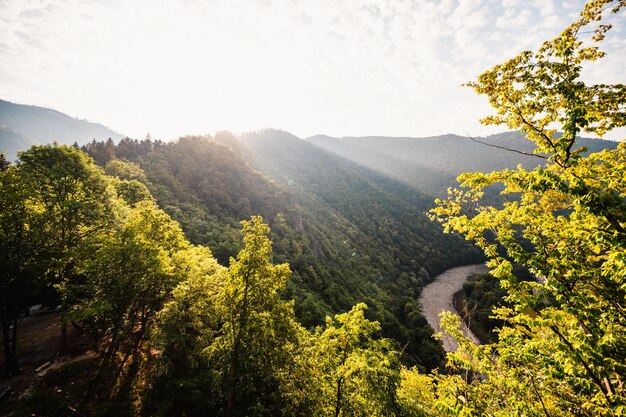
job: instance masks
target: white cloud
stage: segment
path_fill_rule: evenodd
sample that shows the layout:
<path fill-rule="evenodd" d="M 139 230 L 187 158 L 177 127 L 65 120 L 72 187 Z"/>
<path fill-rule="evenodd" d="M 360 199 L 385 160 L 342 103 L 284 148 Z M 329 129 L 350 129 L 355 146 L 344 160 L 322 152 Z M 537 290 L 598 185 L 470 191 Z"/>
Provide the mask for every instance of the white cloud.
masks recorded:
<path fill-rule="evenodd" d="M 224 129 L 240 131 L 265 127 L 282 127 L 304 137 L 318 132 L 340 135 L 377 134 L 402 135 L 427 135 L 450 132 L 479 134 L 491 130 L 479 127 L 477 120 L 488 112 L 486 101 L 459 85 L 475 77 L 483 71 L 524 49 L 536 48 L 541 40 L 555 36 L 568 21 L 563 13 L 574 13 L 577 9 L 548 1 L 530 3 L 517 0 L 504 0 L 500 3 L 475 0 L 367 0 L 360 2 L 285 0 L 151 0 L 120 1 L 68 0 L 62 3 L 49 0 L 4 0 L 0 2 L 0 98 L 48 106 L 82 118 L 98 121 L 138 138 L 149 132 L 155 137 L 170 137 L 191 132 L 206 132 Z M 611 51 L 617 51 L 606 64 L 588 72 L 590 78 L 623 79 L 624 56 L 624 33 L 606 44 Z"/>
<path fill-rule="evenodd" d="M 539 8 L 540 15 L 545 17 L 553 14 L 555 11 L 554 1 L 552 0 L 534 0 L 536 4 Z"/>
<path fill-rule="evenodd" d="M 511 8 L 517 6 L 521 3 L 521 0 L 502 0 L 502 3 L 503 7 L 507 8 Z"/>

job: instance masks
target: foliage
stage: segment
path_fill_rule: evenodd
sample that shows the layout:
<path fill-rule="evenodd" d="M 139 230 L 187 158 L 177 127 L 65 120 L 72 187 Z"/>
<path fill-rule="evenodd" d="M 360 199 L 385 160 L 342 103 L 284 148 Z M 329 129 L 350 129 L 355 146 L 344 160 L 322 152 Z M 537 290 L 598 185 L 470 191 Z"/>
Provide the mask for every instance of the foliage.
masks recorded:
<path fill-rule="evenodd" d="M 83 322 L 85 328 L 98 342 L 107 339 L 107 347 L 103 354 L 103 368 L 114 375 L 120 372 L 110 369 L 123 366 L 136 352 L 145 337 L 150 319 L 162 308 L 163 302 L 180 279 L 174 260 L 176 253 L 186 248 L 187 243 L 178 225 L 151 203 L 143 203 L 129 211 L 121 228 L 111 235 L 105 235 L 97 245 L 97 249 L 77 265 L 78 272 L 85 277 L 82 284 L 70 286 L 73 304 L 71 312 L 72 317 Z M 118 365 L 116 355 L 121 351 L 123 358 Z"/>
<path fill-rule="evenodd" d="M 582 63 L 598 60 L 605 55 L 596 45 L 587 45 L 582 37 L 587 33 L 593 33 L 592 42 L 602 41 L 612 25 L 598 24 L 589 30 L 587 26 L 600 21 L 607 10 L 616 14 L 625 3 L 620 0 L 594 0 L 587 3 L 579 19 L 566 28 L 557 38 L 545 42 L 537 52 L 526 51 L 482 74 L 476 82 L 467 83 L 478 93 L 487 95 L 492 106 L 497 110 L 497 114 L 481 119 L 484 124 L 505 124 L 512 129 L 521 129 L 536 146 L 535 153 L 544 153 L 550 155 L 550 160 L 559 167 L 567 167 L 572 157 L 582 153 L 573 149 L 577 134 L 583 131 L 601 136 L 608 131 L 626 124 L 623 107 L 626 102 L 626 86 L 619 84 L 610 85 L 602 84 L 587 85 L 581 79 Z M 555 125 L 562 129 L 562 135 L 556 135 Z"/>
<path fill-rule="evenodd" d="M 363 314 L 367 306 L 361 303 L 354 306 L 349 312 L 336 315 L 334 320 L 327 316 L 326 327 L 315 334 L 313 344 L 305 354 L 312 356 L 316 368 L 316 383 L 321 385 L 321 404 L 317 415 L 352 416 L 379 416 L 392 415 L 395 409 L 395 393 L 399 380 L 399 364 L 397 353 L 389 339 L 375 339 L 374 334 L 380 330 L 380 324 L 366 319 Z"/>
<path fill-rule="evenodd" d="M 117 177 L 123 180 L 136 180 L 142 183 L 146 184 L 148 181 L 144 171 L 142 170 L 140 166 L 135 163 L 124 161 L 117 159 L 112 159 L 105 164 L 104 168 L 107 175 Z"/>
<path fill-rule="evenodd" d="M 220 306 L 219 296 L 228 274 L 227 270 L 216 262 L 207 247 L 192 246 L 176 255 L 177 263 L 184 267 L 185 278 L 173 291 L 172 298 L 159 313 L 152 342 L 154 348 L 160 351 L 156 366 L 151 376 L 150 389 L 145 393 L 144 412 L 149 415 L 182 415 L 197 416 L 208 415 L 221 405 L 219 379 L 216 371 L 211 368 L 211 363 L 203 352 L 214 340 L 222 320 L 217 310 Z"/>
<path fill-rule="evenodd" d="M 38 250 L 38 235 L 36 231 L 36 217 L 32 214 L 35 209 L 28 200 L 28 191 L 27 184 L 22 180 L 16 167 L 8 166 L 0 172 L 0 238 L 0 317 L 1 321 L 5 371 L 9 375 L 19 373 L 17 358 L 17 341 L 19 320 L 21 315 L 26 308 L 34 303 L 38 292 L 46 285 L 36 277 L 43 272 L 41 262 L 37 260 Z"/>
<path fill-rule="evenodd" d="M 0 172 L 3 172 L 7 170 L 10 165 L 10 163 L 7 159 L 5 153 L 2 151 L 0 151 Z"/>
<path fill-rule="evenodd" d="M 284 295 L 295 300 L 295 311 L 301 324 L 308 328 L 323 324 L 325 316 L 348 310 L 356 303 L 366 301 L 370 307 L 369 316 L 380 322 L 384 336 L 398 339 L 405 346 L 403 361 L 430 369 L 439 365 L 444 357 L 441 348 L 431 337 L 432 331 L 421 315 L 417 301 L 421 288 L 433 275 L 450 266 L 477 259 L 477 251 L 456 237 L 444 236 L 440 228 L 423 218 L 415 225 L 415 206 L 425 210 L 430 200 L 408 187 L 340 160 L 292 136 L 280 132 L 269 131 L 239 138 L 222 132 L 214 137 L 185 137 L 176 142 L 150 147 L 146 142 L 145 153 L 136 155 L 120 145 L 112 149 L 112 159 L 107 164 L 107 172 L 119 174 L 124 179 L 131 178 L 121 159 L 131 159 L 145 171 L 148 186 L 161 207 L 179 222 L 191 243 L 209 246 L 219 262 L 224 264 L 242 248 L 239 233 L 239 219 L 252 213 L 262 215 L 271 227 L 275 263 L 289 262 L 292 273 Z M 251 168 L 251 164 L 276 178 L 272 180 Z M 90 148 L 100 148 L 97 143 Z"/>
<path fill-rule="evenodd" d="M 161 396 L 149 398 L 147 408 L 164 414 L 181 413 L 192 415 L 216 414 L 220 409 L 228 415 L 295 415 L 304 395 L 287 388 L 299 385 L 287 379 L 292 378 L 301 339 L 305 332 L 296 321 L 292 302 L 283 301 L 281 295 L 290 272 L 286 264 L 274 265 L 270 262 L 271 244 L 267 236 L 269 229 L 258 216 L 248 222 L 242 222 L 245 247 L 232 262 L 228 270 L 217 265 L 208 252 L 203 253 L 197 248 L 186 279 L 175 289 L 173 300 L 167 304 L 160 315 L 156 342 L 161 351 L 155 385 Z"/>
<path fill-rule="evenodd" d="M 136 164 L 115 159 L 108 162 L 105 166 L 105 170 L 106 174 L 117 178 L 112 181 L 118 196 L 131 206 L 136 204 L 141 201 L 155 201 L 146 185 L 149 183 L 143 170 Z"/>
<path fill-rule="evenodd" d="M 56 264 L 50 266 L 55 275 L 64 275 L 76 255 L 73 251 L 89 237 L 106 228 L 114 218 L 110 207 L 114 196 L 102 172 L 87 155 L 71 147 L 54 145 L 35 146 L 19 155 L 18 169 L 28 186 L 29 199 L 40 208 L 39 216 L 45 221 L 40 230 L 45 236 L 43 243 Z"/>
<path fill-rule="evenodd" d="M 245 248 L 230 263 L 228 279 L 222 290 L 222 323 L 219 336 L 204 350 L 210 359 L 220 362 L 225 385 L 224 390 L 227 398 L 226 411 L 228 415 L 275 415 L 290 408 L 283 404 L 282 374 L 287 373 L 292 366 L 298 346 L 298 326 L 293 310 L 293 303 L 281 300 L 280 293 L 284 289 L 290 273 L 288 264 L 274 265 L 270 263 L 271 244 L 267 236 L 269 230 L 260 217 L 253 217 L 250 222 L 242 222 Z"/>
<path fill-rule="evenodd" d="M 448 398 L 467 413 L 497 415 L 623 415 L 626 411 L 626 392 L 623 385 L 626 374 L 626 317 L 622 306 L 626 295 L 624 259 L 626 251 L 626 145 L 623 141 L 613 150 L 605 150 L 585 157 L 573 149 L 579 131 L 599 134 L 626 124 L 624 85 L 587 85 L 579 79 L 583 63 L 601 58 L 604 54 L 595 46 L 588 46 L 581 39 L 592 24 L 593 41 L 602 40 L 610 26 L 598 23 L 607 12 L 616 12 L 626 4 L 622 1 L 590 1 L 579 18 L 554 40 L 545 42 L 537 53 L 525 52 L 485 73 L 471 86 L 488 97 L 498 113 L 483 121 L 522 129 L 536 145 L 535 152 L 549 155 L 546 165 L 530 171 L 521 168 L 487 174 L 477 173 L 461 175 L 460 180 L 468 190 L 452 192 L 433 212 L 449 231 L 458 231 L 479 244 L 491 259 L 489 265 L 508 293 L 507 300 L 513 307 L 496 309 L 497 316 L 508 324 L 499 332 L 499 343 L 478 348 L 465 342 L 462 350 L 450 356 L 453 363 L 483 377 L 465 381 L 461 388 L 469 393 L 463 400 Z M 483 189 L 490 184 L 503 184 L 503 195 L 516 195 L 500 208 L 480 205 Z M 537 281 L 521 281 L 513 274 L 510 260 L 526 266 L 537 277 Z M 560 126 L 564 133 L 556 136 L 554 126 Z"/>
<path fill-rule="evenodd" d="M 242 222 L 245 246 L 227 270 L 215 263 L 206 249 L 197 248 L 192 251 L 187 278 L 174 290 L 172 299 L 159 314 L 154 346 L 160 353 L 143 411 L 151 415 L 213 415 L 221 413 L 228 415 L 391 415 L 396 411 L 395 390 L 399 381 L 399 366 L 398 353 L 390 340 L 376 338 L 380 325 L 364 318 L 365 304 L 356 305 L 350 312 L 327 318 L 327 326 L 310 333 L 296 322 L 292 301 L 284 301 L 281 297 L 290 271 L 287 264 L 274 265 L 270 262 L 271 244 L 267 237 L 269 229 L 258 216 L 247 222 Z"/>
<path fill-rule="evenodd" d="M 401 415 L 409 417 L 425 417 L 437 415 L 434 405 L 436 399 L 435 394 L 436 388 L 435 383 L 435 379 L 431 376 L 420 373 L 416 368 L 407 369 L 403 367 L 400 372 L 400 376 L 401 380 L 397 392 L 399 407 L 401 411 Z"/>
<path fill-rule="evenodd" d="M 17 334 L 17 319 L 34 300 L 35 293 L 51 284 L 55 285 L 64 310 L 67 306 L 68 297 L 67 284 L 75 278 L 74 267 L 81 252 L 95 236 L 104 231 L 114 220 L 114 195 L 101 171 L 87 155 L 71 147 L 54 145 L 34 146 L 27 151 L 20 153 L 18 165 L 2 172 L 2 181 L 0 193 L 3 209 L 0 218 L 2 231 L 3 253 L 1 260 L 4 272 L 2 278 L 3 293 L 2 319 L 4 328 L 13 323 L 12 337 L 6 332 L 2 334 L 8 356 L 7 367 L 16 368 L 11 358 L 15 356 L 15 346 Z M 65 348 L 66 338 L 65 317 L 63 317 L 61 348 Z M 47 282 L 40 280 L 37 276 L 45 276 Z"/>
<path fill-rule="evenodd" d="M 54 146 L 30 149 L 18 167 L 10 167 L 2 173 L 0 195 L 8 209 L 1 214 L 7 244 L 23 243 L 6 252 L 19 266 L 40 267 L 62 275 L 62 295 L 69 308 L 66 316 L 91 337 L 98 355 L 97 366 L 90 362 L 90 380 L 81 382 L 82 399 L 70 388 L 61 395 L 43 383 L 25 403 L 27 411 L 40 410 L 37 397 L 61 412 L 69 407 L 92 414 L 103 413 L 161 415 L 333 415 L 393 415 L 399 411 L 395 392 L 400 380 L 400 354 L 394 341 L 378 338 L 382 325 L 365 317 L 366 304 L 358 304 L 349 312 L 326 319 L 326 326 L 309 332 L 296 321 L 294 301 L 288 301 L 290 268 L 286 263 L 274 264 L 268 227 L 259 216 L 242 223 L 244 247 L 227 269 L 219 264 L 208 248 L 189 244 L 177 223 L 158 207 L 145 189 L 141 168 L 121 161 L 109 162 L 108 171 L 118 177 L 106 176 L 78 149 Z M 295 260 L 302 263 L 307 247 L 286 216 L 279 212 L 274 218 L 280 246 L 297 255 Z M 408 301 L 401 311 L 407 323 L 423 326 L 418 306 Z M 122 184 L 138 184 L 141 198 L 130 198 Z M 387 295 L 379 296 L 372 303 L 383 317 L 390 315 L 381 306 Z M 30 291 L 36 288 L 34 281 L 20 280 Z M 18 287 L 7 287 L 11 296 L 20 295 Z M 353 267 L 359 267 L 355 260 L 348 258 Z M 381 290 L 371 287 L 373 296 Z"/>

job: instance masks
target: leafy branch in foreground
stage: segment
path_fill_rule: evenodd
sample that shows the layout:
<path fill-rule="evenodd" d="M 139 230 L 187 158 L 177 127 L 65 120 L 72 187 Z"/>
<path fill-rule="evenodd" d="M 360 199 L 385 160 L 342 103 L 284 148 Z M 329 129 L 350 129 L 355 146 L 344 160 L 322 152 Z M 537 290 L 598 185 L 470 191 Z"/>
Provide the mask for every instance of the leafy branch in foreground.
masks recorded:
<path fill-rule="evenodd" d="M 506 290 L 511 307 L 498 309 L 493 313 L 506 323 L 494 345 L 475 347 L 462 343 L 466 347 L 448 357 L 457 368 L 469 370 L 463 387 L 468 396 L 440 398 L 449 407 L 459 406 L 470 415 L 625 415 L 626 408 L 626 235 L 626 144 L 585 157 L 575 147 L 578 133 L 585 132 L 600 135 L 626 124 L 626 89 L 625 85 L 587 84 L 580 78 L 584 63 L 601 59 L 605 54 L 594 44 L 604 38 L 611 26 L 599 23 L 610 13 L 618 13 L 626 1 L 589 1 L 578 20 L 569 26 L 555 39 L 545 42 L 537 52 L 525 52 L 481 75 L 471 86 L 480 94 L 486 94 L 497 113 L 482 120 L 486 124 L 504 124 L 511 128 L 520 129 L 536 144 L 535 153 L 549 155 L 547 163 L 531 171 L 521 168 L 490 173 L 466 173 L 458 178 L 465 190 L 450 191 L 448 200 L 438 202 L 431 214 L 450 232 L 458 232 L 477 243 L 491 259 L 488 265 Z M 480 204 L 484 187 L 499 183 L 510 200 L 499 207 Z M 511 261 L 526 266 L 537 277 L 536 281 L 521 281 L 512 273 Z M 588 33 L 594 34 L 590 40 L 582 39 Z"/>

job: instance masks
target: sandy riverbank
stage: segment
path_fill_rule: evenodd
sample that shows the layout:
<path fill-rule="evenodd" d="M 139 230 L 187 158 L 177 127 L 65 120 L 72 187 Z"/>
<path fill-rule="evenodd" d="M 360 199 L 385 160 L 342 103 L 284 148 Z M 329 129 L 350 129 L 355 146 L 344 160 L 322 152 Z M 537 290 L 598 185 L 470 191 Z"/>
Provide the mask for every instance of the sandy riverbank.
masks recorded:
<path fill-rule="evenodd" d="M 436 333 L 440 331 L 440 322 L 439 313 L 442 311 L 449 311 L 458 314 L 453 305 L 453 296 L 457 291 L 461 290 L 468 277 L 475 274 L 488 272 L 488 269 L 482 264 L 476 264 L 449 269 L 437 276 L 433 282 L 424 287 L 419 300 L 426 318 L 428 322 Z M 443 346 L 446 351 L 455 351 L 458 347 L 456 341 L 444 334 L 443 342 Z M 473 340 L 478 342 L 478 340 L 463 322 L 463 328 L 466 334 Z"/>

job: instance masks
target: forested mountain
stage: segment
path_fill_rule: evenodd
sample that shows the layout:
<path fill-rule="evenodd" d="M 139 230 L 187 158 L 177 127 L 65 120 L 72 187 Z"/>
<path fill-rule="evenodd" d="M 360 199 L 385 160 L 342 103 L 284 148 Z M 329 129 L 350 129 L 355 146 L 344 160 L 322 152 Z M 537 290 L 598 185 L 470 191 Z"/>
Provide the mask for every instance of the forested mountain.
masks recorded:
<path fill-rule="evenodd" d="M 242 146 L 248 147 L 252 165 L 289 188 L 296 195 L 312 195 L 347 219 L 392 254 L 393 258 L 406 268 L 416 263 L 424 267 L 430 276 L 450 266 L 450 260 L 464 255 L 450 253 L 448 248 L 459 243 L 455 237 L 445 235 L 441 237 L 441 229 L 426 218 L 424 212 L 432 207 L 432 196 L 424 194 L 402 183 L 329 153 L 286 132 L 270 130 L 243 135 L 240 139 Z"/>
<path fill-rule="evenodd" d="M 626 144 L 579 139 L 579 134 L 600 135 L 626 126 L 626 85 L 584 83 L 583 65 L 605 56 L 596 46 L 613 26 L 601 20 L 626 8 L 626 0 L 588 1 L 581 13 L 560 35 L 489 70 L 467 85 L 488 98 L 495 111 L 481 122 L 524 131 L 528 146 L 514 133 L 469 141 L 453 136 L 434 138 L 298 138 L 284 131 L 268 130 L 241 135 L 189 136 L 170 143 L 150 140 L 90 140 L 82 146 L 53 143 L 29 147 L 12 164 L 0 153 L 0 325 L 4 374 L 0 387 L 0 414 L 10 416 L 377 416 L 445 417 L 456 416 L 626 416 Z M 491 275 L 474 277 L 465 288 L 469 311 L 500 305 L 478 318 L 486 334 L 498 327 L 481 345 L 464 335 L 459 315 L 442 311 L 440 325 L 459 345 L 445 356 L 421 313 L 417 298 L 425 283 L 446 267 L 487 259 Z M 461 171 L 484 171 L 463 174 L 464 187 L 430 203 Z M 22 147 L 30 136 L 9 126 L 9 136 Z M 579 145 L 599 152 L 585 153 Z"/>
<path fill-rule="evenodd" d="M 10 159 L 15 158 L 17 152 L 28 149 L 31 145 L 48 143 L 55 141 L 62 144 L 72 144 L 76 142 L 81 145 L 94 139 L 103 140 L 110 138 L 117 141 L 124 136 L 100 124 L 74 118 L 55 110 L 37 106 L 18 104 L 0 100 L 0 151 L 7 152 Z"/>
<path fill-rule="evenodd" d="M 116 175 L 114 160 L 136 162 L 146 175 L 125 178 L 138 179 L 148 186 L 160 207 L 180 223 L 188 239 L 193 243 L 209 246 L 222 266 L 240 250 L 239 221 L 260 214 L 271 227 L 275 262 L 289 262 L 294 273 L 284 296 L 296 299 L 295 309 L 301 322 L 308 327 L 321 324 L 327 315 L 347 310 L 363 300 L 370 306 L 369 316 L 381 322 L 384 334 L 405 345 L 405 360 L 430 368 L 438 365 L 441 355 L 418 309 L 417 298 L 423 285 L 446 268 L 477 261 L 482 258 L 475 249 L 456 236 L 443 234 L 441 227 L 427 219 L 424 213 L 432 207 L 433 196 L 416 190 L 420 182 L 433 192 L 439 192 L 453 180 L 455 167 L 451 160 L 447 164 L 442 161 L 446 148 L 454 148 L 451 142 L 464 139 L 452 136 L 433 139 L 354 138 L 338 139 L 317 137 L 303 140 L 283 131 L 267 130 L 236 136 L 222 131 L 214 137 L 184 137 L 171 143 L 147 140 L 93 141 L 82 147 L 111 175 Z M 458 170 L 476 169 L 491 170 L 542 160 L 470 142 Z M 356 155 L 370 154 L 374 160 L 391 162 L 387 173 L 399 178 L 414 171 L 415 177 L 410 185 L 382 173 L 384 166 L 369 168 L 321 148 L 320 144 L 335 151 L 342 147 L 345 155 L 357 160 L 351 150 L 367 150 Z M 515 133 L 487 139 L 499 146 L 523 150 L 525 145 Z M 413 162 L 409 157 L 417 155 L 420 142 L 433 158 L 421 157 L 422 165 Z"/>
<path fill-rule="evenodd" d="M 335 154 L 409 184 L 423 191 L 439 196 L 449 187 L 456 185 L 455 177 L 465 172 L 489 172 L 505 169 L 514 169 L 520 164 L 527 169 L 531 169 L 546 161 L 536 156 L 526 155 L 532 153 L 533 145 L 518 132 L 507 132 L 486 137 L 472 138 L 455 135 L 448 135 L 421 138 L 372 136 L 366 137 L 346 137 L 338 138 L 321 135 L 311 137 L 306 140 Z M 605 140 L 581 138 L 575 147 L 586 147 L 591 153 L 604 149 L 615 149 L 618 143 Z"/>
<path fill-rule="evenodd" d="M 293 273 L 285 295 L 296 299 L 295 309 L 304 326 L 320 325 L 327 314 L 349 310 L 356 303 L 364 301 L 370 306 L 369 314 L 381 323 L 385 334 L 406 345 L 406 360 L 429 368 L 437 365 L 441 357 L 439 349 L 431 339 L 427 325 L 419 313 L 417 298 L 424 284 L 445 268 L 481 259 L 475 249 L 457 237 L 443 234 L 441 228 L 423 215 L 432 199 L 407 186 L 333 155 L 287 133 L 278 131 L 265 131 L 237 138 L 227 133 L 219 133 L 215 139 L 207 137 L 185 137 L 169 144 L 123 139 L 117 146 L 109 142 L 91 143 L 84 147 L 103 166 L 113 158 L 135 161 L 145 172 L 148 185 L 160 206 L 180 223 L 192 243 L 208 245 L 224 266 L 240 249 L 239 220 L 261 214 L 271 227 L 275 262 L 289 262 Z"/>

